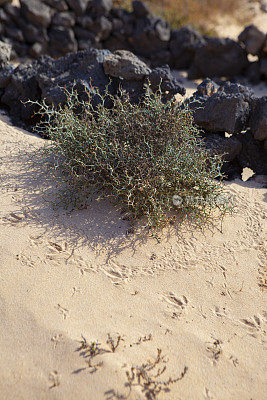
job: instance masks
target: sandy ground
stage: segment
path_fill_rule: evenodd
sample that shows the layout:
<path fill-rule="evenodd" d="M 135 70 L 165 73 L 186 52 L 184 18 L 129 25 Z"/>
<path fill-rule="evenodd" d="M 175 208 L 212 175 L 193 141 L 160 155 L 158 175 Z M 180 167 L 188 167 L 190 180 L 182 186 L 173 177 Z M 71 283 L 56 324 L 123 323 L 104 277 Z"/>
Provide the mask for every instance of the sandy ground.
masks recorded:
<path fill-rule="evenodd" d="M 0 358 L 1 362 L 0 383 L 0 400 L 52 400 L 145 399 L 146 394 L 139 385 L 127 386 L 127 371 L 155 358 L 159 347 L 167 358 L 155 368 L 166 366 L 164 374 L 155 380 L 165 380 L 178 377 L 186 370 L 184 377 L 169 386 L 170 392 L 160 392 L 158 399 L 188 400 L 211 399 L 221 400 L 240 399 L 264 400 L 267 390 L 264 372 L 266 368 L 266 317 L 264 297 L 267 276 L 264 247 L 264 221 L 266 209 L 266 191 L 263 187 L 261 177 L 247 182 L 239 180 L 226 184 L 236 198 L 237 214 L 224 220 L 222 233 L 219 226 L 202 232 L 182 227 L 177 231 L 174 226 L 157 237 L 142 237 L 128 233 L 129 225 L 107 201 L 93 202 L 89 208 L 68 213 L 52 204 L 56 189 L 49 181 L 37 154 L 45 141 L 27 132 L 12 126 L 6 117 L 2 114 L 0 124 L 1 187 L 0 192 Z M 100 352 L 89 361 L 88 353 L 78 350 L 82 336 L 90 343 L 98 340 Z M 116 340 L 119 335 L 123 337 L 114 353 L 106 342 L 108 333 Z"/>
<path fill-rule="evenodd" d="M 266 259 L 266 208 L 267 193 L 261 176 L 247 182 L 240 180 L 225 184 L 235 197 L 238 213 L 225 219 L 223 225 L 202 232 L 186 228 L 165 230 L 158 238 L 150 236 L 146 237 L 130 234 L 128 224 L 107 201 L 93 202 L 89 208 L 69 213 L 51 204 L 57 193 L 55 186 L 48 179 L 38 153 L 45 141 L 12 125 L 6 116 L 0 115 L 0 358 L 2 366 L 0 374 L 0 400 L 87 400 L 146 399 L 146 394 L 139 385 L 127 386 L 127 370 L 155 359 L 158 347 L 167 358 L 153 370 L 166 366 L 166 371 L 155 381 L 166 381 L 169 377 L 182 379 L 167 386 L 171 391 L 159 393 L 158 399 L 187 400 L 262 400 L 266 398 L 266 299 L 267 276 Z M 98 341 L 99 354 L 89 357 L 88 349 L 80 349 L 83 338 L 90 344 Z M 235 38 L 242 30 L 227 24 L 222 34 Z M 123 338 L 113 353 L 107 340 L 110 333 L 116 344 L 118 336 Z M 198 82 L 186 82 L 188 97 L 195 89 Z M 253 90 L 260 97 L 266 93 L 266 86 L 260 85 Z M 175 74 L 184 81 L 184 74 Z"/>

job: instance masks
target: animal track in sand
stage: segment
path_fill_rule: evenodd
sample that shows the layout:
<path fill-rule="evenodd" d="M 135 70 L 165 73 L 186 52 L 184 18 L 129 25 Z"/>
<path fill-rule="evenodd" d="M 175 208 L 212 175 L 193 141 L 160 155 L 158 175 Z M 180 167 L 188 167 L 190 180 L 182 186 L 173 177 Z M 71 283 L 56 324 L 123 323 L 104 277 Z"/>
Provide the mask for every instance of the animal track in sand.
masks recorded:
<path fill-rule="evenodd" d="M 62 244 L 50 241 L 46 243 L 47 247 L 46 259 L 50 260 L 55 264 L 66 263 L 64 264 L 72 265 L 78 269 L 83 276 L 85 272 L 91 272 L 95 270 L 89 260 L 85 260 L 80 256 L 75 254 L 75 249 L 69 250 L 66 242 Z"/>
<path fill-rule="evenodd" d="M 62 315 L 63 319 L 66 319 L 69 313 L 69 310 L 65 308 L 64 308 L 59 304 L 54 308 L 58 309 L 59 313 Z"/>
<path fill-rule="evenodd" d="M 133 272 L 130 267 L 128 267 L 124 265 L 121 265 L 111 260 L 108 263 L 107 268 L 105 267 L 102 269 L 104 273 L 107 277 L 111 279 L 111 281 L 116 285 L 120 285 L 123 281 L 127 281 L 134 276 Z"/>
<path fill-rule="evenodd" d="M 249 331 L 249 335 L 255 338 L 262 337 L 262 341 L 265 342 L 264 338 L 266 335 L 265 324 L 266 326 L 266 313 L 262 314 L 264 315 L 258 315 L 260 316 L 255 315 L 249 318 L 241 319 L 239 321 L 240 324 Z"/>
<path fill-rule="evenodd" d="M 51 338 L 51 342 L 55 343 L 54 344 L 54 348 L 56 348 L 58 343 L 61 341 L 62 341 L 62 339 L 63 335 L 61 334 L 56 334 Z"/>
<path fill-rule="evenodd" d="M 180 316 L 187 306 L 188 304 L 188 299 L 183 295 L 180 297 L 179 297 L 172 292 L 168 292 L 163 295 L 163 300 L 175 308 L 175 310 L 172 315 L 173 318 L 176 318 Z"/>
<path fill-rule="evenodd" d="M 214 341 L 208 343 L 206 349 L 208 353 L 208 356 L 211 360 L 214 366 L 215 365 L 216 365 L 218 361 L 221 356 L 222 352 L 222 346 L 221 348 L 222 341 L 218 339 L 214 339 Z"/>
<path fill-rule="evenodd" d="M 214 312 L 216 316 L 221 317 L 227 317 L 227 314 L 224 307 L 222 308 L 217 307 L 219 306 L 215 306 Z"/>
<path fill-rule="evenodd" d="M 12 222 L 10 223 L 15 224 L 23 222 L 27 217 L 27 213 L 24 211 L 22 212 L 12 212 L 7 216 L 2 218 L 3 221 L 6 222 Z"/>
<path fill-rule="evenodd" d="M 267 267 L 265 266 L 259 266 L 258 271 L 258 285 L 262 290 L 266 290 L 267 288 Z"/>

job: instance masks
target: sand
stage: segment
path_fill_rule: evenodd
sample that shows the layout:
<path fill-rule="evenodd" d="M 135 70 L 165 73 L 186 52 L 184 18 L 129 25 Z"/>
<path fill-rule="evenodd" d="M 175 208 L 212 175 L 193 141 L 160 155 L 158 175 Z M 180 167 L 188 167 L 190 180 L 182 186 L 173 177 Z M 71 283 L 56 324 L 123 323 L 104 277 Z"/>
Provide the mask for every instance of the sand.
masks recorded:
<path fill-rule="evenodd" d="M 0 174 L 1 178 L 0 203 L 0 400 L 52 400 L 145 399 L 145 394 L 139 385 L 127 387 L 127 371 L 156 357 L 158 347 L 167 358 L 159 366 L 166 366 L 166 371 L 158 380 L 179 377 L 185 370 L 185 375 L 177 382 L 169 385 L 170 392 L 160 392 L 158 399 L 193 400 L 206 399 L 227 400 L 247 399 L 264 400 L 267 390 L 264 372 L 266 367 L 266 327 L 265 294 L 267 274 L 264 245 L 266 201 L 266 190 L 263 186 L 263 176 L 246 182 L 238 179 L 225 184 L 236 199 L 237 213 L 225 219 L 223 225 L 201 231 L 181 227 L 178 231 L 173 227 L 157 236 L 142 237 L 128 232 L 129 226 L 117 210 L 105 200 L 91 203 L 90 207 L 68 213 L 64 209 L 52 206 L 51 199 L 55 199 L 56 189 L 49 179 L 37 151 L 45 145 L 44 140 L 13 126 L 5 115 L 1 115 L 0 128 Z M 92 358 L 90 367 L 82 350 L 78 351 L 83 336 L 89 343 L 99 341 L 100 354 Z M 117 341 L 117 336 L 123 337 L 114 353 L 106 342 L 108 333 Z"/>

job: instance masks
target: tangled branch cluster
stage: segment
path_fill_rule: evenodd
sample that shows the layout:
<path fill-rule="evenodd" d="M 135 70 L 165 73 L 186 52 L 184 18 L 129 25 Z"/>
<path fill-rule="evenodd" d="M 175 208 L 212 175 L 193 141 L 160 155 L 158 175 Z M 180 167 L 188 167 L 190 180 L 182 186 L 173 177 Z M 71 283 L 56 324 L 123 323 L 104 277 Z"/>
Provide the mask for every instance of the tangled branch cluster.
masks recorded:
<path fill-rule="evenodd" d="M 38 104 L 40 108 L 39 113 L 44 116 L 37 127 L 37 131 L 48 136 L 51 140 L 48 146 L 48 151 L 53 154 L 55 161 L 54 168 L 60 169 L 59 179 L 68 182 L 68 196 L 72 191 L 78 200 L 84 197 L 86 193 L 99 190 L 123 206 L 127 211 L 131 220 L 143 218 L 149 227 L 159 227 L 173 220 L 178 215 L 202 223 L 209 220 L 215 207 L 223 216 L 229 209 L 227 204 L 219 205 L 208 199 L 225 192 L 220 182 L 222 161 L 219 157 L 210 155 L 203 145 L 198 128 L 194 125 L 192 112 L 187 104 L 180 105 L 172 101 L 162 102 L 162 94 L 160 90 L 153 94 L 148 86 L 144 97 L 139 104 L 132 104 L 124 91 L 114 97 L 107 86 L 105 94 L 101 94 L 97 88 L 92 88 L 88 91 L 86 100 L 80 98 L 74 88 L 66 93 L 66 104 L 57 108 L 45 103 Z M 174 195 L 183 197 L 190 196 L 199 196 L 207 200 L 200 204 L 186 204 L 180 209 L 175 208 L 172 200 Z"/>

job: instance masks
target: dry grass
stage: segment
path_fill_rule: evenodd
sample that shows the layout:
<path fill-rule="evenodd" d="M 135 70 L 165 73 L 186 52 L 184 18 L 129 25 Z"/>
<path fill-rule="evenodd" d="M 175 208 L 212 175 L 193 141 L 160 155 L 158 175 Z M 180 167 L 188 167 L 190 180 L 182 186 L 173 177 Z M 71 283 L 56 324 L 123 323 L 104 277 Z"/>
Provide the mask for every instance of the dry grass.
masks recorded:
<path fill-rule="evenodd" d="M 235 22 L 241 24 L 245 24 L 249 22 L 251 15 L 247 8 L 248 0 L 146 0 L 150 5 L 153 12 L 163 17 L 170 23 L 173 28 L 178 28 L 184 25 L 189 24 L 200 30 L 203 34 L 212 34 L 216 33 L 216 25 L 219 19 L 223 17 L 230 18 Z M 131 0 L 116 0 L 114 4 L 131 9 Z"/>

